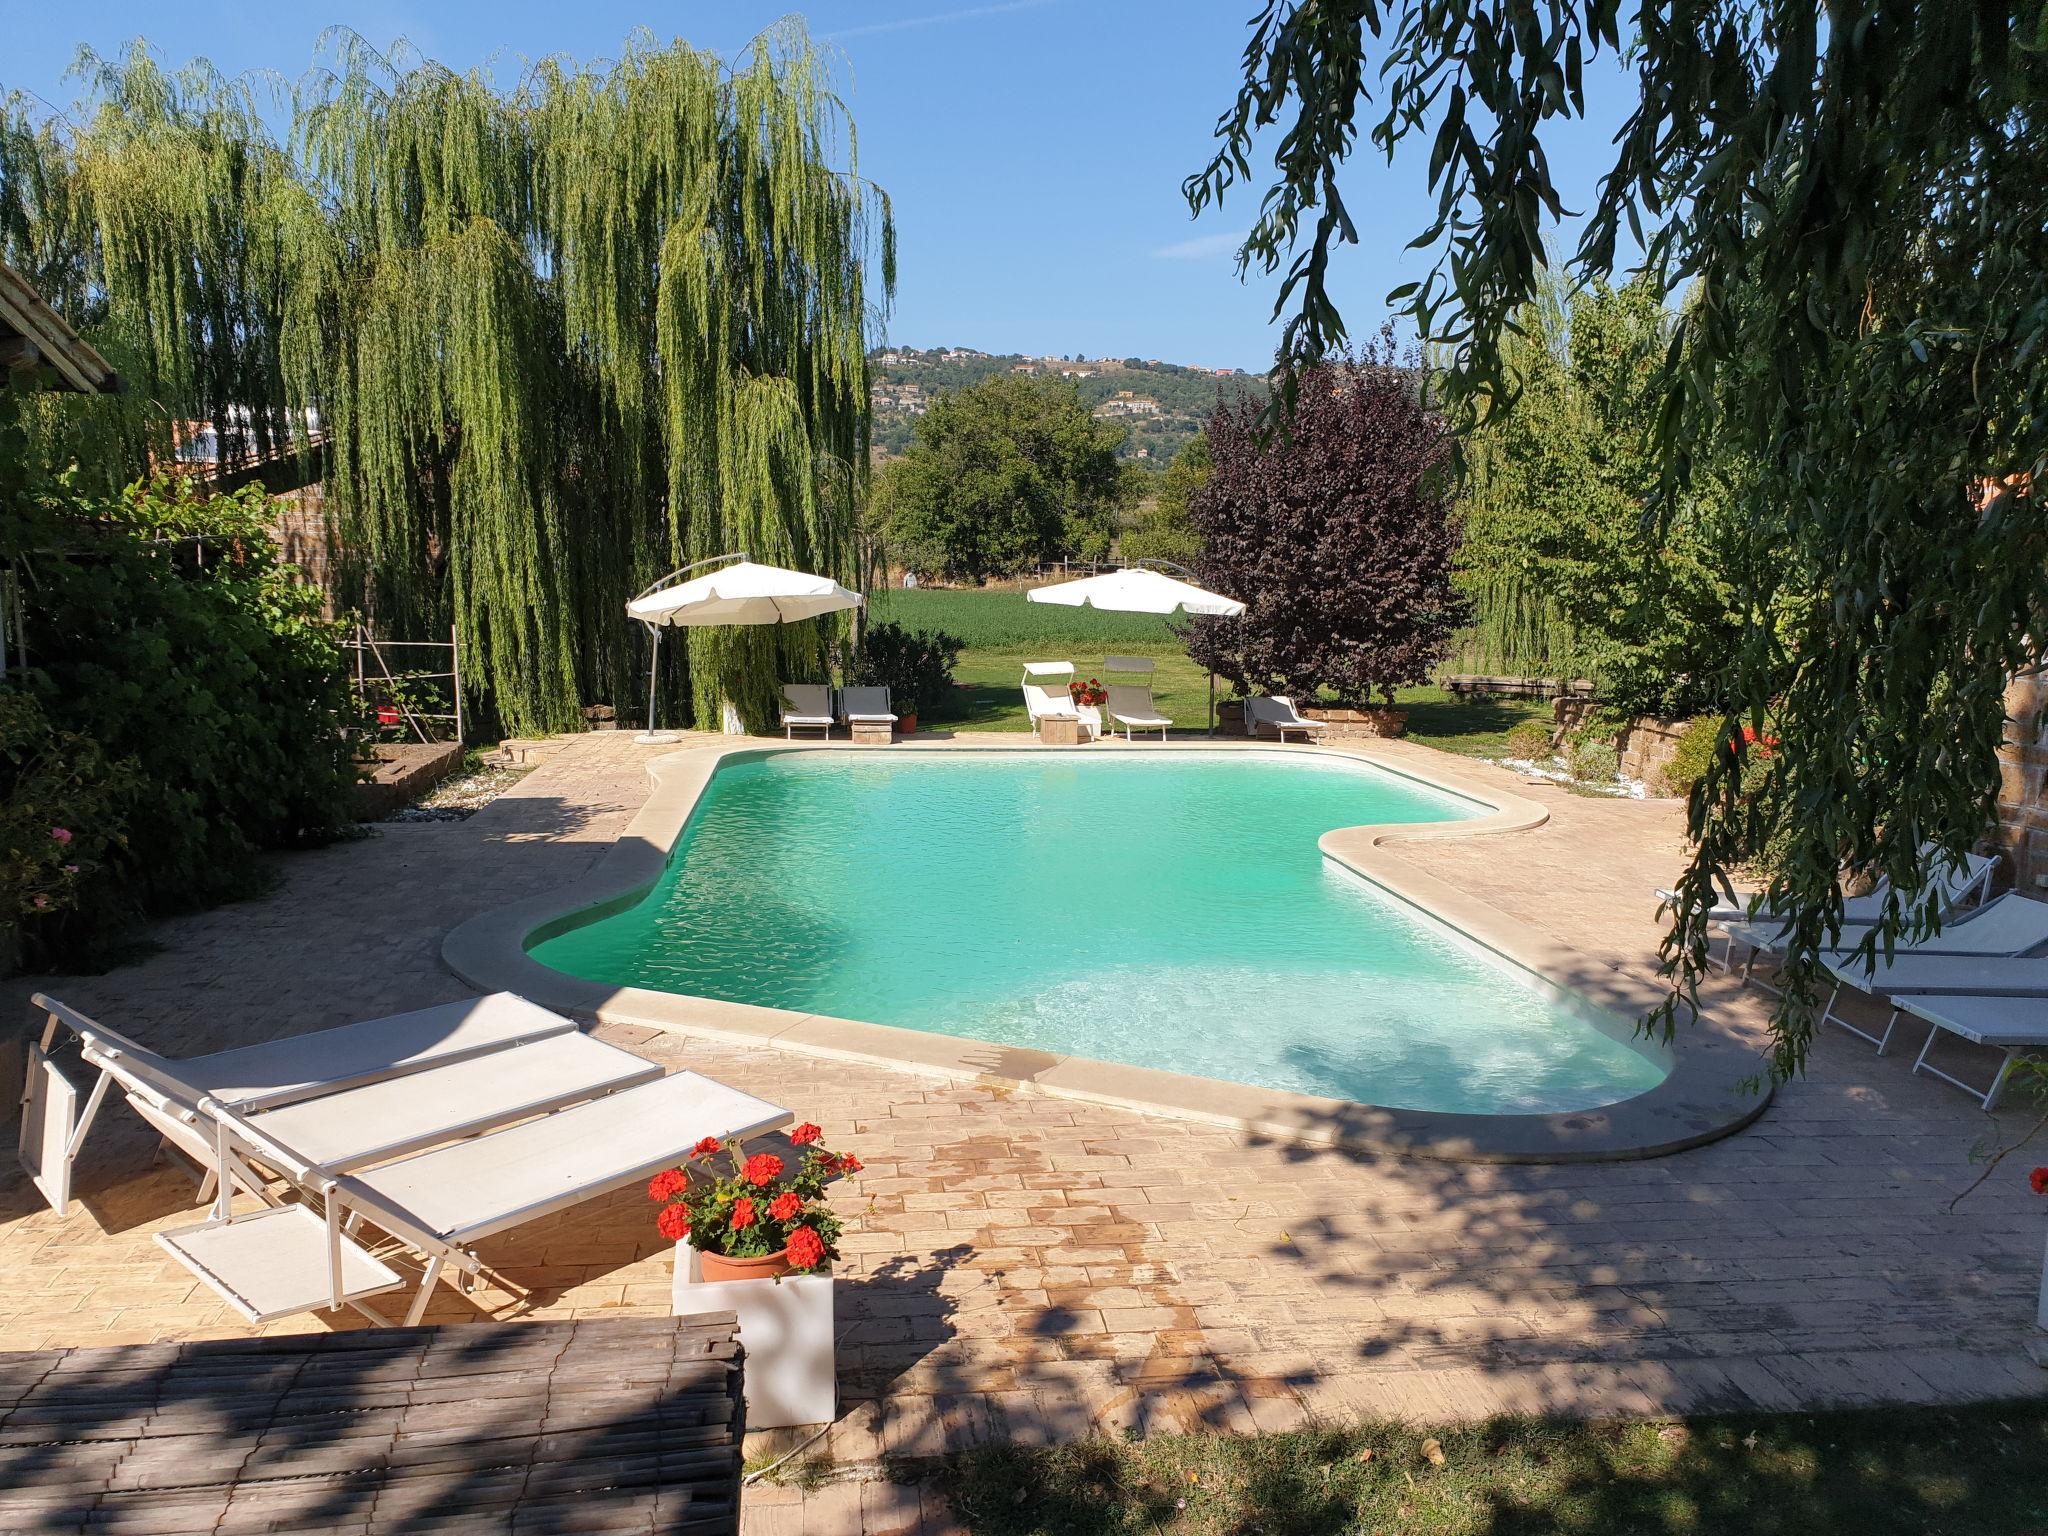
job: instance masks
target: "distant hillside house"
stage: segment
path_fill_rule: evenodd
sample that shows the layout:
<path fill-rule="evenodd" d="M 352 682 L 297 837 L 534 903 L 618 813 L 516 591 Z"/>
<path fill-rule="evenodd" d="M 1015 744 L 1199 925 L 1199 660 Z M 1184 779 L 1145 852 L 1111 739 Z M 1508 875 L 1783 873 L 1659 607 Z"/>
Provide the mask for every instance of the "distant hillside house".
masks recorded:
<path fill-rule="evenodd" d="M 1154 416 L 1160 413 L 1161 408 L 1157 400 L 1125 390 L 1119 392 L 1095 408 L 1094 414 L 1099 417 L 1138 416 Z"/>

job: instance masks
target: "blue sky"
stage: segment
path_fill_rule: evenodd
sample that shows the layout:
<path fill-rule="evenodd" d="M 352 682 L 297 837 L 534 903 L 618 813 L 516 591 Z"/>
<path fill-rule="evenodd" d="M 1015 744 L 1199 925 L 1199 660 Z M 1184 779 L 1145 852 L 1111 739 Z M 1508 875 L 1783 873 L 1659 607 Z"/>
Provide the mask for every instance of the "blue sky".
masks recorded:
<path fill-rule="evenodd" d="M 1252 0 L 821 0 L 802 14 L 844 53 L 841 87 L 858 129 L 862 169 L 894 199 L 902 260 L 889 340 L 909 345 L 971 345 L 994 351 L 1151 357 L 1206 366 L 1266 367 L 1278 332 L 1268 321 L 1278 279 L 1235 276 L 1232 255 L 1256 200 L 1243 192 L 1192 222 L 1179 190 L 1183 176 L 1207 162 L 1214 120 L 1230 101 Z M 521 59 L 552 53 L 608 58 L 635 26 L 731 54 L 790 8 L 731 0 L 625 5 L 609 0 L 460 0 L 249 4 L 247 0 L 111 0 L 79 7 L 0 0 L 0 89 L 23 89 L 65 106 L 77 93 L 62 77 L 81 42 L 107 52 L 140 34 L 174 63 L 201 54 L 229 73 L 266 66 L 295 77 L 310 62 L 321 29 L 340 22 L 382 47 L 401 35 L 444 64 L 467 70 L 495 56 L 501 80 L 516 79 Z M 1422 273 L 1420 258 L 1402 249 L 1429 217 L 1419 146 L 1391 171 L 1368 147 L 1356 155 L 1346 188 L 1362 244 L 1340 254 L 1334 290 L 1355 335 L 1377 326 L 1387 290 Z M 1553 145 L 1553 170 L 1562 186 L 1590 193 L 1622 94 L 1610 69 L 1591 80 L 1594 122 Z"/>

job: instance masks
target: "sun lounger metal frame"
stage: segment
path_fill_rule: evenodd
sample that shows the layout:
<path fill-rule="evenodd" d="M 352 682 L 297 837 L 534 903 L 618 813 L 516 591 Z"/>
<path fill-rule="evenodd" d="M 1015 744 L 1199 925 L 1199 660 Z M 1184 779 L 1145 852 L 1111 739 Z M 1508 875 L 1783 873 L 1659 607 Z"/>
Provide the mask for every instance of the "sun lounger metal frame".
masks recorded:
<path fill-rule="evenodd" d="M 1977 1100 L 1987 1113 L 1993 1110 L 2022 1051 L 2048 1049 L 2048 996 L 2005 994 L 1969 995 L 1946 994 L 1932 995 L 1901 996 L 1899 1005 L 1932 1026 L 1912 1070 L 1917 1073 L 1923 1071 L 1964 1090 Z M 1981 1090 L 1927 1061 L 1928 1055 L 1937 1036 L 1945 1032 L 1967 1041 L 2003 1050 L 2003 1059 L 1988 1089 Z M 1985 1020 L 1972 1023 L 1968 1017 L 1969 1009 L 1986 1004 L 2008 1006 L 2029 1003 L 2044 1019 L 2043 1024 L 2016 1029 Z M 2048 1290 L 2044 1290 L 2044 1302 L 2048 1302 Z"/>

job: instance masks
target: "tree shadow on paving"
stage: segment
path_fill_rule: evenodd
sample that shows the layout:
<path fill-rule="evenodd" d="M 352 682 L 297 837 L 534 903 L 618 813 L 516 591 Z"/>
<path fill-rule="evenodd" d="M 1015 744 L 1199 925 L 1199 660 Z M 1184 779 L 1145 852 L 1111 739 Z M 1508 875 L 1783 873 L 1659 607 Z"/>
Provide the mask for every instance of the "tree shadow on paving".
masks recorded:
<path fill-rule="evenodd" d="M 652 1319 L 589 1321 L 511 1329 L 405 1329 L 0 1356 L 0 1529 L 192 1532 L 218 1528 L 397 1531 L 698 1529 L 684 1515 L 706 1516 L 708 1530 L 735 1529 L 739 1453 L 730 1325 Z"/>

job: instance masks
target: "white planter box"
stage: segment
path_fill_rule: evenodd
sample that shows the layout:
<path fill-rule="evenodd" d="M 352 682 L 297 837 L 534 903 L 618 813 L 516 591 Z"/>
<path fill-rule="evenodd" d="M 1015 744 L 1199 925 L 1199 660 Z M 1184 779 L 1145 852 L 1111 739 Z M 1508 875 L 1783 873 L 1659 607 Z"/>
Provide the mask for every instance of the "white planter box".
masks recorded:
<path fill-rule="evenodd" d="M 833 1277 L 828 1273 L 767 1279 L 704 1282 L 697 1250 L 685 1243 L 676 1244 L 671 1307 L 677 1317 L 729 1310 L 736 1314 L 745 1355 L 744 1384 L 748 1430 L 825 1423 L 836 1417 L 836 1364 Z"/>

